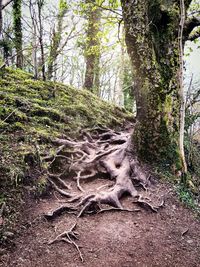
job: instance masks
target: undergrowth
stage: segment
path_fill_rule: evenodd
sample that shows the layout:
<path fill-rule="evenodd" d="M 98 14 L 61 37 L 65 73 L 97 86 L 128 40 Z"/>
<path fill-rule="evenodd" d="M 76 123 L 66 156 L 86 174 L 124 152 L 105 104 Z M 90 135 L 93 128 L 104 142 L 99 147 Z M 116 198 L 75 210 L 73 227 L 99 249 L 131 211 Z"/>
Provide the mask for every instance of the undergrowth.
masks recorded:
<path fill-rule="evenodd" d="M 199 218 L 200 216 L 200 183 L 198 174 L 197 174 L 193 169 L 189 168 L 188 171 L 184 184 L 181 180 L 181 177 L 176 175 L 178 174 L 173 172 L 173 171 L 174 170 L 169 168 L 169 166 L 159 165 L 155 166 L 153 166 L 153 173 L 160 179 L 164 181 L 166 181 L 173 185 L 176 191 L 177 195 L 181 202 L 196 213 Z"/>
<path fill-rule="evenodd" d="M 194 194 L 189 187 L 182 184 L 179 184 L 177 187 L 177 191 L 180 201 L 186 205 L 186 206 L 190 208 L 196 212 L 199 217 L 200 215 L 200 206 L 197 198 Z"/>

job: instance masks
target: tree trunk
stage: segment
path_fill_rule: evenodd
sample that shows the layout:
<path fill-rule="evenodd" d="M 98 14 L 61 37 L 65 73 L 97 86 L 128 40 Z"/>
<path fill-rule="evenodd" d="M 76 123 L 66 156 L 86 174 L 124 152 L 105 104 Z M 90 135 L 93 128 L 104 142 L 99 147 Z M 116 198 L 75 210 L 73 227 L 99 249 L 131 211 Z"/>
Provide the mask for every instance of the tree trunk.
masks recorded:
<path fill-rule="evenodd" d="M 0 36 L 1 38 L 2 28 L 3 21 L 2 12 L 2 0 L 0 0 Z"/>
<path fill-rule="evenodd" d="M 39 28 L 39 39 L 41 55 L 41 63 L 42 77 L 45 82 L 46 79 L 45 62 L 44 48 L 43 37 L 43 30 L 42 13 L 42 9 L 44 4 L 44 0 L 37 0 L 38 12 Z"/>
<path fill-rule="evenodd" d="M 135 85 L 134 90 L 137 107 L 137 122 L 133 137 L 134 143 L 142 159 L 153 161 L 159 161 L 175 165 L 176 169 L 180 169 L 184 166 L 181 159 L 179 143 L 181 98 L 179 74 L 180 69 L 179 58 L 180 49 L 178 40 L 180 17 L 180 5 L 179 1 L 171 0 L 172 1 L 156 0 L 147 1 L 145 0 L 136 1 L 128 0 L 122 0 L 123 17 L 124 17 L 126 36 L 126 43 L 131 60 L 135 75 L 134 78 Z"/>
<path fill-rule="evenodd" d="M 125 70 L 125 46 L 124 31 L 124 27 L 122 27 L 120 32 L 120 30 L 119 30 L 118 34 L 120 37 L 120 54 L 119 63 L 117 74 L 117 81 L 115 85 L 114 94 L 114 103 L 117 105 L 121 107 L 124 107 L 124 94 L 123 89 L 124 83 L 123 85 L 124 80 Z"/>
<path fill-rule="evenodd" d="M 23 67 L 23 60 L 22 43 L 22 31 L 21 14 L 21 7 L 22 1 L 20 0 L 14 0 L 13 5 L 13 12 L 14 36 L 15 36 L 14 40 L 14 44 L 16 51 L 16 67 L 22 69 Z"/>
<path fill-rule="evenodd" d="M 67 11 L 68 11 L 68 7 L 65 1 L 61 0 L 60 0 L 59 5 L 59 9 L 57 17 L 57 29 L 53 28 L 53 33 L 52 40 L 50 48 L 48 64 L 48 79 L 51 80 L 53 76 L 53 72 L 55 71 L 55 66 L 57 58 L 59 54 L 59 51 L 58 51 L 61 41 L 62 34 L 63 30 L 63 23 L 64 17 Z"/>
<path fill-rule="evenodd" d="M 29 9 L 31 18 L 32 26 L 32 58 L 34 73 L 34 78 L 37 79 L 38 79 L 38 69 L 37 52 L 37 25 L 36 14 L 32 0 L 30 0 L 29 3 Z"/>
<path fill-rule="evenodd" d="M 100 83 L 100 65 L 99 67 L 100 61 L 100 39 L 99 35 L 100 31 L 100 26 L 101 12 L 100 8 L 96 7 L 93 5 L 94 1 L 88 0 L 86 2 L 88 5 L 88 24 L 86 42 L 85 55 L 86 65 L 86 69 L 84 87 L 85 88 L 89 90 L 98 95 L 100 95 L 99 89 Z"/>

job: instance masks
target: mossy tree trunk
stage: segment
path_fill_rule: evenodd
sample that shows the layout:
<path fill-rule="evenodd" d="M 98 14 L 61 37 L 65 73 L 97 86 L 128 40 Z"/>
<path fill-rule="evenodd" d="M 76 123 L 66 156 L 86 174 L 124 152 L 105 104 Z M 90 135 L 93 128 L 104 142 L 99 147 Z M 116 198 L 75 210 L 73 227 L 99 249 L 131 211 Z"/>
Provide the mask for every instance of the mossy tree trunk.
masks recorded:
<path fill-rule="evenodd" d="M 100 27 L 101 13 L 101 9 L 93 4 L 96 2 L 92 0 L 86 0 L 86 3 L 88 7 L 87 13 L 88 17 L 87 34 L 86 38 L 85 53 L 86 69 L 84 87 L 85 88 L 89 90 L 98 95 L 100 94 L 99 90 L 100 82 L 100 65 L 99 67 L 100 61 Z"/>
<path fill-rule="evenodd" d="M 54 27 L 53 32 L 53 34 L 51 43 L 50 47 L 48 63 L 48 79 L 51 80 L 53 76 L 53 74 L 56 70 L 56 61 L 59 54 L 59 48 L 61 41 L 62 36 L 63 28 L 64 17 L 68 10 L 68 7 L 66 1 L 62 0 L 61 0 L 59 2 L 59 8 L 57 18 L 57 26 L 56 30 Z"/>
<path fill-rule="evenodd" d="M 23 43 L 22 38 L 22 31 L 21 14 L 21 10 L 22 0 L 14 0 L 13 3 L 13 18 L 14 36 L 14 44 L 16 51 L 16 67 L 22 69 L 23 67 L 23 56 L 22 47 Z"/>
<path fill-rule="evenodd" d="M 151 0 L 151 1 L 142 0 L 138 1 L 126 0 L 122 0 L 122 5 L 126 36 L 126 43 L 134 71 L 134 79 L 135 83 L 134 90 L 137 107 L 137 121 L 136 128 L 133 135 L 134 142 L 141 158 L 152 161 L 159 161 L 175 165 L 177 169 L 181 169 L 183 165 L 181 158 L 179 143 L 181 98 L 179 74 L 180 74 L 180 59 L 179 54 L 180 50 L 179 43 L 180 11 L 180 1 Z M 186 9 L 191 1 L 185 1 Z"/>

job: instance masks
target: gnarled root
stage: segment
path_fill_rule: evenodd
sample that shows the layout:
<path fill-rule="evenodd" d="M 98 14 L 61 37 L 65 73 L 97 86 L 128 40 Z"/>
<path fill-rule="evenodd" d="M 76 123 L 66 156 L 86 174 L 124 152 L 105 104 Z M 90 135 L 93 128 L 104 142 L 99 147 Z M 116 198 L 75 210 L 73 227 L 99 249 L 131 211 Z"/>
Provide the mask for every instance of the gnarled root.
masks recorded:
<path fill-rule="evenodd" d="M 48 179 L 53 188 L 63 196 L 67 198 L 66 204 L 45 215 L 46 219 L 53 219 L 60 215 L 64 212 L 76 214 L 77 218 L 89 213 L 101 213 L 111 211 L 138 212 L 141 209 L 127 208 L 122 205 L 122 197 L 128 195 L 134 200 L 131 202 L 155 212 L 163 205 L 163 201 L 159 206 L 154 204 L 148 195 L 150 184 L 149 174 L 140 164 L 132 148 L 130 134 L 126 132 L 122 133 L 115 132 L 109 129 L 98 127 L 91 133 L 82 132 L 82 139 L 85 141 L 74 141 L 70 139 L 56 139 L 53 143 L 60 145 L 57 153 L 53 158 L 50 165 L 51 169 L 54 164 L 60 159 L 62 168 L 63 165 L 64 172 L 57 174 L 48 171 Z M 66 231 L 59 235 L 48 244 L 52 244 L 57 241 L 64 241 L 75 246 L 80 256 L 83 261 L 82 255 L 77 244 L 73 241 L 77 239 L 77 235 L 74 231 L 76 224 L 68 231 Z M 71 187 L 63 179 L 70 179 Z M 65 149 L 67 149 L 67 153 L 65 155 Z M 65 177 L 68 171 L 68 177 Z M 108 181 L 105 183 L 105 178 Z M 71 154 L 69 156 L 69 149 Z"/>
<path fill-rule="evenodd" d="M 52 219 L 53 219 L 65 212 L 72 214 L 76 214 L 75 213 L 77 209 L 75 207 L 71 207 L 66 205 L 63 205 L 59 207 L 52 211 L 51 211 L 46 214 L 44 214 L 45 218 L 49 220 Z"/>
<path fill-rule="evenodd" d="M 68 166 L 73 179 L 76 180 L 76 184 L 77 190 L 81 192 L 81 195 L 74 190 L 72 194 L 69 187 L 60 177 L 60 175 L 49 174 L 49 180 L 54 189 L 60 193 L 63 196 L 68 198 L 68 203 L 72 203 L 77 210 L 79 217 L 89 212 L 100 212 L 100 205 L 109 205 L 113 208 L 119 210 L 128 210 L 122 206 L 121 199 L 125 194 L 133 197 L 135 203 L 156 212 L 160 206 L 153 205 L 150 199 L 144 198 L 136 189 L 134 183 L 146 190 L 150 186 L 149 176 L 140 165 L 131 147 L 130 134 L 128 133 L 120 133 L 107 129 L 101 128 L 99 129 L 95 129 L 95 134 L 90 134 L 82 131 L 84 141 L 74 141 L 70 139 L 57 139 L 53 142 L 59 144 L 59 148 L 58 152 L 63 152 L 64 147 L 71 149 L 71 154 L 74 162 Z M 113 183 L 113 185 L 108 187 L 103 184 L 98 188 L 90 193 L 81 185 L 81 181 L 88 184 L 88 179 L 96 179 L 96 177 L 105 177 L 105 173 L 109 179 L 109 183 Z M 59 187 L 58 182 L 63 188 L 68 189 L 67 191 Z M 55 182 L 51 179 L 54 178 Z"/>

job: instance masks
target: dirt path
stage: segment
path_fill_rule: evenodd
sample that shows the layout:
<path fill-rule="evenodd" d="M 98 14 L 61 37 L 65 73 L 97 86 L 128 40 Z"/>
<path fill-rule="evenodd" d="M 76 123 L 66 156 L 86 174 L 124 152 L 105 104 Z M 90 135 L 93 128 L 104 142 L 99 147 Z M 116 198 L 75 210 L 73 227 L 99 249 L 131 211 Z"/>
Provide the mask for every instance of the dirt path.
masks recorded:
<path fill-rule="evenodd" d="M 50 246 L 46 243 L 60 232 L 70 228 L 76 219 L 75 216 L 66 214 L 56 219 L 52 222 L 47 222 L 43 220 L 34 222 L 33 219 L 59 205 L 58 201 L 53 196 L 49 199 L 43 199 L 37 204 L 32 203 L 32 207 L 27 207 L 25 213 L 27 216 L 26 220 L 34 223 L 30 226 L 25 228 L 20 236 L 16 238 L 15 242 L 16 246 L 13 251 L 2 256 L 0 266 L 19 267 L 50 267 L 59 266 L 80 267 L 84 266 L 91 267 L 96 266 L 101 267 L 137 267 L 164 266 L 173 267 L 177 266 L 184 267 L 196 267 L 200 266 L 200 224 L 189 210 L 185 208 L 177 201 L 174 193 L 171 190 L 166 197 L 166 205 L 156 213 L 144 210 L 138 213 L 112 212 L 93 215 L 87 215 L 79 220 L 77 230 L 80 234 L 80 239 L 76 242 L 80 245 L 84 260 L 82 264 L 76 249 L 69 244 L 59 242 Z M 165 193 L 169 191 L 169 185 L 159 185 L 159 189 L 161 193 Z"/>
<path fill-rule="evenodd" d="M 0 267 L 95 267 L 155 267 L 153 266 L 168 267 L 200 267 L 200 222 L 195 218 L 193 213 L 182 205 L 177 199 L 176 194 L 171 185 L 155 180 L 148 190 L 148 197 L 152 197 L 150 203 L 154 203 L 155 198 L 165 200 L 165 205 L 159 209 L 157 213 L 152 211 L 147 205 L 146 209 L 138 206 L 138 203 L 133 204 L 133 197 L 123 196 L 120 200 L 120 204 L 127 209 L 140 208 L 139 212 L 115 211 L 109 211 L 93 214 L 84 213 L 82 217 L 77 218 L 76 214 L 71 214 L 65 213 L 51 220 L 45 219 L 43 215 L 59 207 L 64 199 L 58 192 L 52 191 L 49 197 L 38 200 L 29 199 L 23 211 L 23 217 L 20 223 L 21 229 L 14 239 L 14 245 L 11 251 L 5 251 L 1 256 L 0 263 Z M 79 234 L 79 239 L 75 241 L 79 248 L 85 261 L 81 262 L 80 256 L 74 244 L 69 244 L 65 242 L 56 242 L 50 245 L 47 243 L 63 232 L 70 229 L 77 220 L 77 225 L 76 230 Z M 109 182 L 109 188 L 106 192 L 106 201 L 107 199 L 107 193 L 113 192 L 113 188 L 116 188 L 113 180 L 96 176 L 88 181 L 81 181 L 82 186 L 86 192 L 91 192 Z M 72 186 L 76 186 L 75 180 Z"/>

